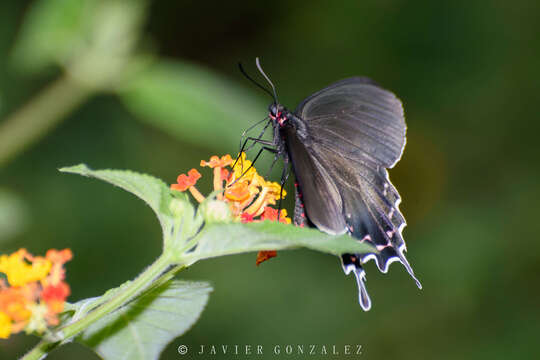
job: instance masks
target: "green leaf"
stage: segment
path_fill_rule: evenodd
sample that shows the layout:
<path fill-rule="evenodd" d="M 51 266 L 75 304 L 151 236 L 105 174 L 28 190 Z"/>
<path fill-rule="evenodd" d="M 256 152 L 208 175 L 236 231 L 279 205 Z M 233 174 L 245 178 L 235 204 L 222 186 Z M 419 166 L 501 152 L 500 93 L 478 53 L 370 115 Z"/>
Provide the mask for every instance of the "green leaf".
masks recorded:
<path fill-rule="evenodd" d="M 134 48 L 138 41 L 144 16 L 145 0 L 38 0 L 31 8 L 24 21 L 19 38 L 14 49 L 12 61 L 18 67 L 26 71 L 38 71 L 52 64 L 68 65 L 72 77 L 94 86 L 105 85 L 122 72 Z"/>
<path fill-rule="evenodd" d="M 205 68 L 183 62 L 159 61 L 132 75 L 131 80 L 118 92 L 128 109 L 141 119 L 161 129 L 183 141 L 202 146 L 214 148 L 238 147 L 240 132 L 266 115 L 266 104 L 253 97 L 256 92 L 246 91 L 231 81 Z"/>
<path fill-rule="evenodd" d="M 208 300 L 209 294 L 212 290 L 209 284 L 181 281 L 169 281 L 161 286 L 153 289 L 143 294 L 132 302 L 116 311 L 104 317 L 86 329 L 77 340 L 93 349 L 106 360 L 128 359 L 133 360 L 143 360 L 158 359 L 160 354 L 170 341 L 186 332 L 198 319 Z"/>
<path fill-rule="evenodd" d="M 158 217 L 164 234 L 169 234 L 173 225 L 173 219 L 170 210 L 170 205 L 172 198 L 169 188 L 163 181 L 149 175 L 134 172 L 126 170 L 93 170 L 89 168 L 84 164 L 80 164 L 75 166 L 61 168 L 59 171 L 68 173 L 72 173 L 95 178 L 105 181 L 121 188 L 137 196 L 149 205 Z M 192 207 L 186 199 L 186 206 Z"/>
<path fill-rule="evenodd" d="M 188 266 L 199 260 L 209 258 L 255 251 L 292 249 L 302 247 L 335 255 L 340 255 L 344 253 L 355 253 L 378 252 L 368 244 L 362 243 L 348 235 L 335 236 L 326 234 L 315 229 L 303 228 L 267 221 L 247 224 L 234 223 L 230 224 L 222 224 L 216 223 L 206 224 L 198 235 L 198 242 L 195 250 L 184 255 L 183 259 Z"/>
<path fill-rule="evenodd" d="M 154 210 L 160 221 L 164 233 L 165 245 L 165 250 L 173 252 L 177 259 L 184 265 L 190 265 L 199 260 L 208 258 L 262 250 L 279 250 L 303 247 L 335 255 L 346 253 L 356 253 L 377 252 L 374 248 L 347 235 L 335 236 L 326 234 L 314 229 L 303 228 L 267 221 L 249 224 L 233 223 L 207 222 L 196 236 L 192 238 L 199 229 L 203 216 L 196 216 L 192 205 L 181 194 L 174 198 L 166 184 L 162 181 L 149 175 L 139 174 L 131 171 L 111 170 L 91 170 L 85 164 L 75 166 L 63 168 L 59 171 L 79 174 L 100 179 L 120 187 L 134 194 L 143 200 Z M 195 250 L 184 254 L 182 252 L 195 245 Z M 174 217 L 170 209 L 175 211 Z M 172 207 L 177 202 L 181 203 Z"/>
<path fill-rule="evenodd" d="M 91 27 L 92 17 L 98 2 L 90 0 L 40 0 L 33 3 L 26 15 L 13 54 L 13 60 L 16 65 L 28 70 L 38 71 L 52 63 L 58 62 L 70 57 L 74 51 L 78 50 L 87 38 Z"/>

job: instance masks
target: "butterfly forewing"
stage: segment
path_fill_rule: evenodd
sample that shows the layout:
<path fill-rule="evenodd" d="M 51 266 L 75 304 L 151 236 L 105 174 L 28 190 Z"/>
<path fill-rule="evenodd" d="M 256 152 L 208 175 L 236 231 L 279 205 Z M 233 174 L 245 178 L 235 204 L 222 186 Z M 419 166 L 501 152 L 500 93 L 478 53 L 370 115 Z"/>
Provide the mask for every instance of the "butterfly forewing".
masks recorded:
<path fill-rule="evenodd" d="M 291 154 L 297 182 L 301 184 L 302 193 L 309 194 L 316 194 L 316 196 L 307 196 L 302 199 L 306 209 L 310 209 L 308 216 L 310 221 L 319 229 L 328 233 L 335 234 L 341 234 L 346 232 L 347 228 L 345 220 L 342 215 L 343 206 L 339 190 L 335 183 L 324 166 L 314 157 L 310 155 L 304 144 L 300 141 L 293 128 L 288 128 L 287 145 Z M 319 205 L 324 202 L 324 206 Z"/>
<path fill-rule="evenodd" d="M 392 167 L 400 158 L 405 142 L 405 135 L 406 129 L 401 102 L 392 93 L 380 88 L 367 78 L 351 78 L 336 83 L 314 94 L 302 102 L 297 108 L 295 112 L 306 124 L 309 129 L 309 134 L 314 140 L 329 141 L 351 152 L 359 152 L 359 159 L 373 162 L 386 168 Z"/>

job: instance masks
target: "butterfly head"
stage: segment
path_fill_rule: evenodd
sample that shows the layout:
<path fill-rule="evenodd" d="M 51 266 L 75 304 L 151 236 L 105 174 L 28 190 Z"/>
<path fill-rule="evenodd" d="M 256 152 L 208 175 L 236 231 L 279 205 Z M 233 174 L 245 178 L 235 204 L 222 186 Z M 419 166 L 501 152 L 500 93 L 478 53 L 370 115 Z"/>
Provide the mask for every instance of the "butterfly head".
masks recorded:
<path fill-rule="evenodd" d="M 280 104 L 276 104 L 275 102 L 269 105 L 269 117 L 276 123 L 281 127 L 285 126 L 287 123 L 288 118 L 287 117 L 287 112 L 285 108 Z"/>

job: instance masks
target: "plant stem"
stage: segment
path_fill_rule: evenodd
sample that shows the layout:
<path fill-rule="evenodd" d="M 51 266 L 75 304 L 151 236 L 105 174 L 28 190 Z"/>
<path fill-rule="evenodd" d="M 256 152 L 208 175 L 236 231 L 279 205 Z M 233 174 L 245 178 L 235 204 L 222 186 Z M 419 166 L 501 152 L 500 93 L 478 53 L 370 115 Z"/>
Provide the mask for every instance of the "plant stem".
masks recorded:
<path fill-rule="evenodd" d="M 44 359 L 50 351 L 51 351 L 58 345 L 58 341 L 57 343 L 53 343 L 43 340 L 41 340 L 32 350 L 21 358 L 21 360 L 25 359 L 24 360 L 28 359 L 37 360 Z"/>
<path fill-rule="evenodd" d="M 0 167 L 20 152 L 43 136 L 51 129 L 55 126 L 70 112 L 79 105 L 86 99 L 91 96 L 94 91 L 91 87 L 85 87 L 72 78 L 67 73 L 43 90 L 28 103 L 13 113 L 0 123 Z"/>
<path fill-rule="evenodd" d="M 153 282 L 157 278 L 171 265 L 170 255 L 162 254 L 158 259 L 127 286 L 116 294 L 110 299 L 96 308 L 81 319 L 58 330 L 58 333 L 62 340 L 57 341 L 44 339 L 39 343 L 28 353 L 21 358 L 21 360 L 36 360 L 45 358 L 50 351 L 64 342 L 70 339 L 98 320 L 120 307 L 148 288 Z M 177 271 L 184 268 L 176 266 Z M 170 272 L 167 272 L 167 276 L 170 276 Z"/>

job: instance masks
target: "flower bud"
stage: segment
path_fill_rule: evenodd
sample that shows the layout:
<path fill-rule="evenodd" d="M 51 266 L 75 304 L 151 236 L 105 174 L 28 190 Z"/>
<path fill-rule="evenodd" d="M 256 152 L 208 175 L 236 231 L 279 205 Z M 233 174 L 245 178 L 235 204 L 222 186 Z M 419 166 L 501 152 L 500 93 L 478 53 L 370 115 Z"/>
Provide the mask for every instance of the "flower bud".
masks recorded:
<path fill-rule="evenodd" d="M 174 218 L 179 218 L 183 217 L 186 213 L 186 210 L 190 210 L 187 208 L 189 208 L 193 207 L 187 201 L 177 198 L 173 198 L 169 204 L 169 208 Z"/>
<path fill-rule="evenodd" d="M 231 213 L 228 204 L 223 201 L 215 200 L 210 200 L 202 204 L 202 213 L 204 218 L 207 223 L 224 222 L 228 222 L 232 220 Z"/>

